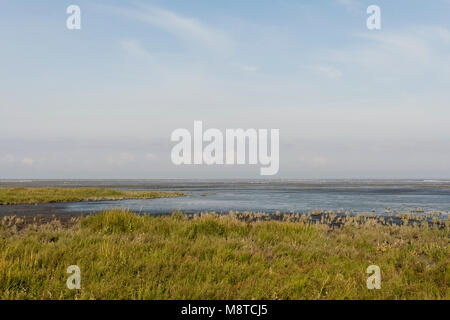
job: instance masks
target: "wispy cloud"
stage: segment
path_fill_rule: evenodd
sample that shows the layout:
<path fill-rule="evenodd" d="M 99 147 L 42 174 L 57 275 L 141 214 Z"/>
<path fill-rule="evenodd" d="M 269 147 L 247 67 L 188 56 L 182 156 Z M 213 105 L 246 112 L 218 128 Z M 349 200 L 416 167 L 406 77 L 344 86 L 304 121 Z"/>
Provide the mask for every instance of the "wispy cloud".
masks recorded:
<path fill-rule="evenodd" d="M 33 165 L 35 161 L 31 158 L 27 158 L 29 157 L 22 159 L 21 163 L 24 165 L 29 166 Z"/>
<path fill-rule="evenodd" d="M 151 161 L 153 161 L 157 159 L 158 157 L 153 153 L 148 153 L 145 155 L 145 159 Z"/>
<path fill-rule="evenodd" d="M 362 6 L 359 0 L 336 0 L 337 3 L 343 6 L 349 11 L 353 12 L 355 11 L 359 11 L 362 7 Z"/>
<path fill-rule="evenodd" d="M 134 155 L 127 152 L 123 152 L 119 154 L 112 156 L 108 156 L 107 159 L 106 158 L 108 164 L 117 165 L 115 166 L 120 166 L 128 164 L 135 162 L 136 159 Z"/>
<path fill-rule="evenodd" d="M 375 45 L 380 46 L 379 51 L 387 52 L 386 50 L 399 52 L 406 54 L 410 57 L 413 56 L 419 58 L 425 58 L 430 55 L 431 49 L 426 38 L 417 33 L 405 32 L 385 32 L 382 34 L 370 33 L 360 34 L 359 37 L 363 38 L 370 41 Z"/>
<path fill-rule="evenodd" d="M 218 52 L 229 51 L 233 49 L 233 43 L 229 36 L 224 32 L 203 23 L 195 18 L 183 16 L 169 10 L 142 4 L 134 8 L 125 8 L 114 6 L 102 6 L 107 10 L 116 14 L 151 25 L 175 36 L 186 43 L 200 45 L 210 50 Z"/>
<path fill-rule="evenodd" d="M 247 72 L 256 72 L 260 70 L 261 69 L 257 66 L 249 65 L 238 63 L 233 63 L 232 66 L 236 67 L 241 70 Z"/>
<path fill-rule="evenodd" d="M 296 159 L 296 161 L 300 162 L 303 165 L 305 165 L 309 167 L 321 167 L 326 166 L 328 165 L 330 161 L 325 157 L 320 155 L 314 155 L 310 156 L 301 156 Z"/>
<path fill-rule="evenodd" d="M 135 58 L 149 62 L 153 62 L 154 60 L 150 53 L 145 49 L 139 41 L 135 40 L 131 40 L 127 39 L 129 40 L 123 40 L 119 43 L 124 50 L 124 51 Z"/>
<path fill-rule="evenodd" d="M 8 155 L 0 156 L 0 164 L 10 164 L 16 162 L 16 160 L 14 156 L 10 154 L 6 154 Z"/>
<path fill-rule="evenodd" d="M 341 77 L 342 76 L 342 72 L 338 69 L 332 66 L 326 65 L 313 65 L 315 66 L 310 66 L 306 68 L 312 71 L 316 74 L 322 76 L 323 76 L 329 79 L 336 79 Z"/>
<path fill-rule="evenodd" d="M 0 156 L 0 164 L 5 165 L 11 165 L 20 164 L 26 166 L 31 166 L 36 162 L 33 158 L 29 157 L 19 158 L 14 156 L 10 154 L 8 154 L 4 156 Z"/>
<path fill-rule="evenodd" d="M 322 56 L 322 60 L 335 65 L 349 73 L 360 74 L 361 70 L 378 78 L 395 78 L 409 84 L 416 80 L 423 84 L 423 74 L 433 74 L 435 84 L 438 85 L 447 78 L 450 70 L 450 58 L 448 54 L 450 47 L 450 31 L 445 27 L 422 26 L 413 28 L 385 31 L 378 33 L 369 32 L 356 34 L 357 42 L 345 48 L 337 50 L 332 50 L 324 56 Z"/>

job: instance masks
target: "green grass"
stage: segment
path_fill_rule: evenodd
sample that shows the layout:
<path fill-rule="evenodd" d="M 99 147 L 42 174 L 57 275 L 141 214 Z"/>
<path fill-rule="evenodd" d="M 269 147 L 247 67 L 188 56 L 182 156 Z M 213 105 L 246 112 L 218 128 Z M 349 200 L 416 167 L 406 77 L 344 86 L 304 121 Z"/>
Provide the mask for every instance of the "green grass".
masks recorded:
<path fill-rule="evenodd" d="M 0 299 L 446 299 L 450 298 L 449 242 L 450 232 L 448 220 L 439 227 L 419 226 L 384 226 L 368 222 L 360 224 L 350 219 L 340 228 L 332 228 L 325 224 L 313 224 L 303 221 L 243 221 L 232 214 L 224 216 L 205 214 L 189 218 L 179 213 L 164 217 L 140 216 L 124 210 L 112 210 L 83 218 L 69 229 L 61 228 L 57 222 L 41 226 L 31 226 L 19 232 L 12 226 L 0 226 Z M 365 269 L 372 264 L 381 267 L 381 290 L 367 290 Z M 66 286 L 66 268 L 71 265 L 78 265 L 81 270 L 81 290 L 69 290 Z"/>
<path fill-rule="evenodd" d="M 106 200 L 139 199 L 145 199 L 182 196 L 186 194 L 179 192 L 145 191 L 118 190 L 97 188 L 28 188 L 19 187 L 15 188 L 0 188 L 0 205 L 26 204 L 65 202 L 93 201 Z"/>

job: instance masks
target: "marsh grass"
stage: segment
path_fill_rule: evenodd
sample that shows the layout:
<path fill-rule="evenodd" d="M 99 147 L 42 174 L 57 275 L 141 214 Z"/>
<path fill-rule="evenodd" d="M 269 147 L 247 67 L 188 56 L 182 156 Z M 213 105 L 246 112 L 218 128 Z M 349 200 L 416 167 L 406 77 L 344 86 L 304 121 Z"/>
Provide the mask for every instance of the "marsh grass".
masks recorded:
<path fill-rule="evenodd" d="M 428 225 L 382 225 L 371 220 L 356 222 L 351 217 L 336 229 L 322 222 L 252 219 L 243 219 L 236 214 L 220 215 L 209 213 L 187 216 L 177 211 L 170 216 L 154 217 L 136 214 L 125 210 L 111 210 L 80 219 L 73 227 L 63 228 L 56 222 L 40 226 L 31 225 L 19 232 L 10 225 L 0 226 L 0 299 L 446 299 L 450 299 L 449 240 L 449 228 L 448 220 L 438 226 Z M 367 290 L 365 269 L 372 264 L 378 265 L 382 271 L 381 290 Z M 76 264 L 81 268 L 81 290 L 69 290 L 66 286 L 66 267 Z"/>
<path fill-rule="evenodd" d="M 71 202 L 88 201 L 111 200 L 134 199 L 147 199 L 167 197 L 173 197 L 184 196 L 185 194 L 181 192 L 149 191 L 118 190 L 98 188 L 53 188 L 49 187 L 41 188 L 31 188 L 17 187 L 15 188 L 0 188 L 0 205 L 23 204 L 51 203 L 56 202 Z"/>

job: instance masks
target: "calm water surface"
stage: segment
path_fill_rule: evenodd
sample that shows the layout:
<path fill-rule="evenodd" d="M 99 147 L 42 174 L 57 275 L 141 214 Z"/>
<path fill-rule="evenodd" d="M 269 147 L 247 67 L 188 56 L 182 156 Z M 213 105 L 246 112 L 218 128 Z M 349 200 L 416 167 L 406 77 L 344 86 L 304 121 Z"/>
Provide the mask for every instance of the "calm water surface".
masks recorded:
<path fill-rule="evenodd" d="M 92 186 L 139 190 L 176 190 L 188 193 L 187 197 L 161 199 L 89 202 L 58 204 L 51 205 L 63 212 L 91 212 L 112 208 L 121 207 L 152 214 L 169 213 L 175 210 L 179 210 L 189 213 L 205 211 L 226 212 L 233 211 L 261 211 L 271 213 L 278 211 L 283 212 L 305 212 L 318 209 L 331 210 L 343 209 L 348 210 L 357 210 L 361 212 L 375 212 L 383 215 L 388 207 L 392 210 L 407 211 L 421 207 L 426 212 L 437 210 L 447 215 L 450 210 L 450 181 L 398 180 L 257 180 L 97 180 L 42 180 L 8 181 L 2 180 L 0 186 Z"/>

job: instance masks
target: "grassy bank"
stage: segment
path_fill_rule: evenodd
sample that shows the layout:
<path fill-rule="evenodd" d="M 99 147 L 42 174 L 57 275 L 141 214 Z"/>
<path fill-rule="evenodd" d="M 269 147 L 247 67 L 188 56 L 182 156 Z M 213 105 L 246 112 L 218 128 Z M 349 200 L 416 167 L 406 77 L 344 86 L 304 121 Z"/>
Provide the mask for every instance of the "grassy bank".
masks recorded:
<path fill-rule="evenodd" d="M 0 205 L 23 204 L 49 203 L 58 202 L 98 201 L 103 200 L 141 199 L 184 196 L 184 193 L 178 192 L 148 191 L 115 190 L 111 189 L 93 188 L 27 188 L 17 187 L 15 188 L 0 188 Z"/>
<path fill-rule="evenodd" d="M 448 222 L 439 228 L 431 226 L 385 226 L 368 222 L 361 224 L 349 219 L 341 227 L 332 229 L 326 224 L 304 222 L 274 221 L 242 221 L 233 215 L 221 216 L 207 214 L 189 219 L 181 214 L 163 217 L 139 216 L 123 210 L 115 210 L 84 218 L 69 228 L 61 228 L 57 222 L 42 226 L 31 226 L 19 232 L 12 225 L 0 227 L 0 299 L 7 299 L 278 299 L 450 299 L 450 257 L 449 246 L 450 228 Z M 365 269 L 372 264 L 381 267 L 381 290 L 367 290 Z M 66 286 L 66 268 L 71 265 L 78 265 L 81 270 L 81 290 L 69 290 Z"/>

